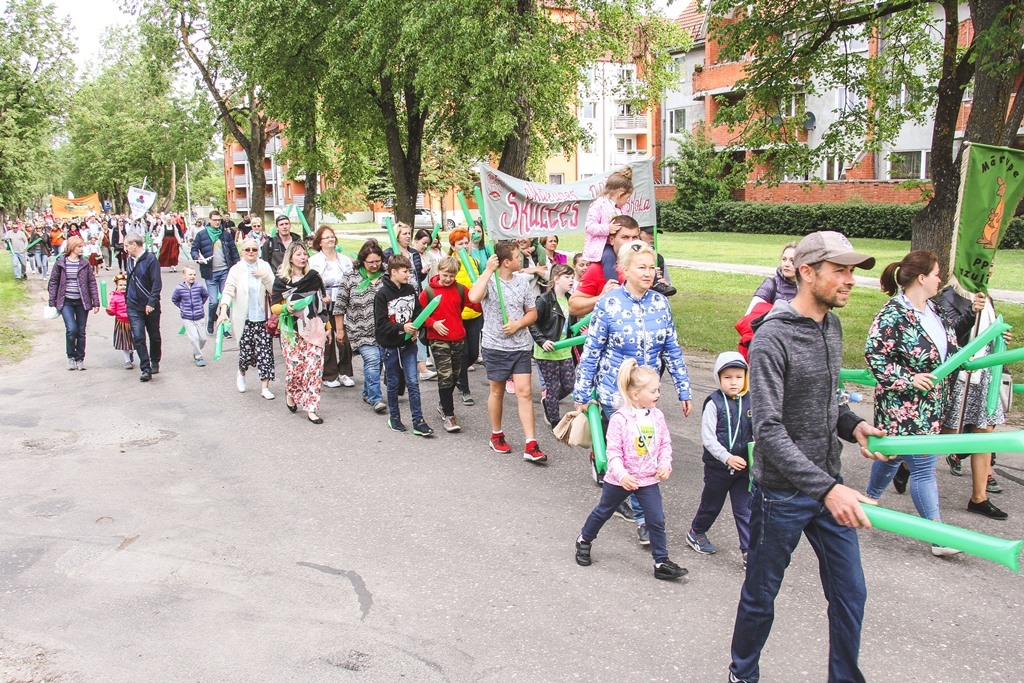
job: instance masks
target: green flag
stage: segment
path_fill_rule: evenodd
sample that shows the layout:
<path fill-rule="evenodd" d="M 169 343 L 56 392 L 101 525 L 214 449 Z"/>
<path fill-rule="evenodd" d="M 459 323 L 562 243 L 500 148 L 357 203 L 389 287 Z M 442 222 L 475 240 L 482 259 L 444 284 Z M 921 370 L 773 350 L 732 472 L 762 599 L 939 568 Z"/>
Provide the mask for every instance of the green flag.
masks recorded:
<path fill-rule="evenodd" d="M 1018 204 L 1024 194 L 1024 151 L 975 143 L 966 143 L 961 170 L 961 182 L 954 233 L 953 255 L 954 259 L 953 274 L 964 289 L 970 292 L 987 292 L 990 268 L 996 251 Z"/>

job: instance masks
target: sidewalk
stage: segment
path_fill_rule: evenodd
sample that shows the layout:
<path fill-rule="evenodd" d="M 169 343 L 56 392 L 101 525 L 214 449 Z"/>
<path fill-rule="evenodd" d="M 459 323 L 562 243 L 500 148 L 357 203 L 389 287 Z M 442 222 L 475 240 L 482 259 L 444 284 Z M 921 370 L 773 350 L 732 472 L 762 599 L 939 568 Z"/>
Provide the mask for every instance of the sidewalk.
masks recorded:
<path fill-rule="evenodd" d="M 694 261 L 682 259 L 667 258 L 666 263 L 670 266 L 690 269 L 754 275 L 768 277 L 774 274 L 776 269 L 771 267 L 749 265 Z M 991 289 L 989 292 L 993 300 L 1020 304 L 1024 304 L 1024 292 L 1016 291 Z M 878 278 L 863 276 L 855 276 L 858 285 L 878 289 L 880 286 Z"/>

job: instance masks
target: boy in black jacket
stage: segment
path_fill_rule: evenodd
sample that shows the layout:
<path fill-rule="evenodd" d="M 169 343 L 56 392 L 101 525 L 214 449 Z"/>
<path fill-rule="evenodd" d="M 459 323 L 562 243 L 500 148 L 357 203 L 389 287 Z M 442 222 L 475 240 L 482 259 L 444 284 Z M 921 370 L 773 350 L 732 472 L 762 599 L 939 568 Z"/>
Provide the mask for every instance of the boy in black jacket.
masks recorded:
<path fill-rule="evenodd" d="M 386 374 L 387 396 L 389 415 L 388 425 L 393 431 L 404 432 L 408 430 L 401 421 L 398 401 L 399 387 L 399 376 L 404 373 L 413 419 L 413 434 L 426 437 L 433 436 L 434 432 L 425 422 L 422 411 L 418 382 L 416 328 L 411 324 L 421 310 L 416 291 L 408 282 L 412 265 L 406 256 L 399 254 L 391 257 L 388 263 L 388 276 L 384 278 L 374 300 L 375 338 L 382 351 L 382 358 Z"/>

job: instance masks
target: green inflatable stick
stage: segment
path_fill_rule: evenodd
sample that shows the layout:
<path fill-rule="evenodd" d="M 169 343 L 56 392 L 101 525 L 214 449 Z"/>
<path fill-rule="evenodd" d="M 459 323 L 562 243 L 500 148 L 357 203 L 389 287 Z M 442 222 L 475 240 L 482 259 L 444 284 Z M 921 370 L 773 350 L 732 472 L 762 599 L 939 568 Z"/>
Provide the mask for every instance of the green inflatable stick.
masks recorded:
<path fill-rule="evenodd" d="M 401 253 L 399 244 L 391 217 L 387 216 L 385 219 L 385 226 L 388 232 L 390 242 L 393 255 Z"/>
<path fill-rule="evenodd" d="M 183 326 L 179 329 L 178 334 L 181 335 L 185 335 L 186 333 L 186 328 Z"/>
<path fill-rule="evenodd" d="M 1003 321 L 1001 314 L 994 323 L 956 353 L 949 357 L 932 372 L 938 382 L 942 381 L 966 362 L 976 353 L 983 348 L 997 336 L 1001 335 L 1011 327 Z"/>
<path fill-rule="evenodd" d="M 484 205 L 481 187 L 476 185 L 474 188 L 474 194 L 480 215 L 481 223 L 485 234 L 487 234 L 487 222 L 485 214 Z"/>
<path fill-rule="evenodd" d="M 441 295 L 436 295 L 433 298 L 413 321 L 412 324 L 418 330 L 420 329 L 427 319 L 437 308 L 441 301 Z M 405 335 L 405 339 L 411 339 L 412 335 L 408 331 Z"/>
<path fill-rule="evenodd" d="M 752 473 L 753 467 L 753 456 L 754 442 L 752 441 L 748 443 L 747 450 L 748 474 L 748 491 L 752 491 L 753 481 L 753 477 Z"/>
<path fill-rule="evenodd" d="M 1024 430 L 998 432 L 953 434 L 936 434 L 905 436 L 868 437 L 867 450 L 889 456 L 923 454 L 946 454 L 1000 452 L 1019 453 L 1024 452 Z"/>
<path fill-rule="evenodd" d="M 950 547 L 975 556 L 1005 565 L 1015 572 L 1020 573 L 1020 554 L 1024 544 L 1024 540 L 1006 540 L 934 521 L 869 504 L 861 503 L 862 507 L 873 527 L 907 537 L 941 546 Z"/>
<path fill-rule="evenodd" d="M 100 295 L 100 300 L 103 307 L 106 308 L 108 307 L 107 281 L 100 281 L 99 285 Z"/>
<path fill-rule="evenodd" d="M 456 195 L 461 205 L 461 207 L 467 222 L 467 229 L 473 226 L 474 222 L 467 204 L 466 199 L 464 193 L 460 191 Z"/>
<path fill-rule="evenodd" d="M 587 339 L 587 335 L 580 335 L 559 340 L 559 341 L 554 342 L 553 350 L 559 350 L 576 346 L 583 345 Z"/>
<path fill-rule="evenodd" d="M 37 239 L 31 242 L 27 245 L 26 249 L 30 249 L 35 245 L 41 242 L 42 238 L 37 238 Z"/>
<path fill-rule="evenodd" d="M 1024 393 L 1024 384 L 1018 383 L 1012 385 L 1012 393 L 1015 394 Z"/>
<path fill-rule="evenodd" d="M 314 295 L 310 295 L 296 301 L 287 303 L 285 308 L 291 313 L 301 310 L 310 305 L 314 299 Z"/>
<path fill-rule="evenodd" d="M 998 365 L 991 368 L 990 380 L 986 400 L 986 413 L 990 416 L 994 416 L 998 410 L 999 403 L 1003 365 Z M 993 341 L 993 355 L 997 355 L 1002 352 L 1006 352 L 1006 343 L 1004 335 L 999 335 Z"/>
<path fill-rule="evenodd" d="M 991 354 L 967 362 L 963 364 L 963 368 L 971 371 L 999 365 L 1005 365 L 1024 360 L 1024 347 L 1015 349 Z"/>
<path fill-rule="evenodd" d="M 296 213 L 302 226 L 303 230 L 303 238 L 304 238 L 311 233 L 311 229 L 303 212 L 300 208 L 296 206 Z"/>
<path fill-rule="evenodd" d="M 589 324 L 591 319 L 592 313 L 589 313 L 569 328 L 573 334 L 578 334 L 581 329 Z"/>
<path fill-rule="evenodd" d="M 503 324 L 504 325 L 508 325 L 508 317 L 504 302 L 503 291 L 500 280 L 500 278 L 495 271 L 493 278 L 496 288 Z"/>
<path fill-rule="evenodd" d="M 430 243 L 430 247 L 432 247 L 442 227 L 441 223 L 437 223 L 431 234 Z"/>
<path fill-rule="evenodd" d="M 219 360 L 223 354 L 223 347 L 224 335 L 226 331 L 230 326 L 229 321 L 225 321 L 217 327 L 215 341 L 215 345 L 213 357 L 213 360 Z"/>
<path fill-rule="evenodd" d="M 841 382 L 850 382 L 866 386 L 874 386 L 878 383 L 869 369 L 851 369 L 841 368 L 839 377 Z"/>
<path fill-rule="evenodd" d="M 587 408 L 587 416 L 591 432 L 592 444 L 595 460 L 595 467 L 599 473 L 604 473 L 607 469 L 607 461 L 606 446 L 601 417 L 601 407 L 596 403 L 590 403 Z"/>
<path fill-rule="evenodd" d="M 466 271 L 471 283 L 475 283 L 478 278 L 478 275 L 471 259 L 465 247 L 458 250 L 458 257 L 463 267 Z"/>

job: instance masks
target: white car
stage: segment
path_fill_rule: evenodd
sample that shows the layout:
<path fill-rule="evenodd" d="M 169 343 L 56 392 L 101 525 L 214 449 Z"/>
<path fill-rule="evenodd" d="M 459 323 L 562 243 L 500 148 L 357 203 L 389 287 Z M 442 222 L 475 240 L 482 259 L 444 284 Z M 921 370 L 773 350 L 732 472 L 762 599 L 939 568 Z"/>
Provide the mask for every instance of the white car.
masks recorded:
<path fill-rule="evenodd" d="M 432 230 L 440 220 L 439 215 L 429 209 L 423 208 L 415 208 L 414 228 Z M 379 226 L 386 227 L 386 218 L 390 218 L 395 223 L 394 213 L 389 213 L 380 214 L 379 221 Z"/>

